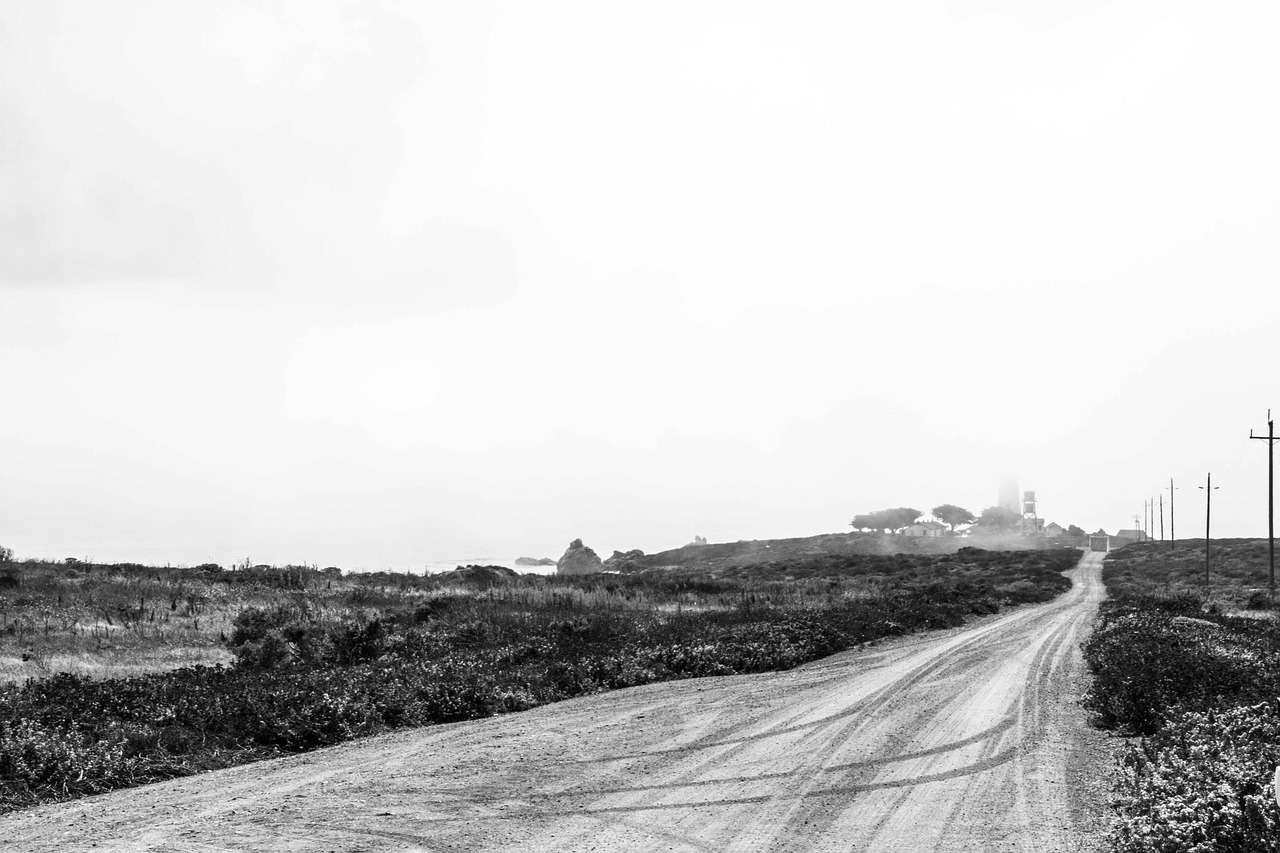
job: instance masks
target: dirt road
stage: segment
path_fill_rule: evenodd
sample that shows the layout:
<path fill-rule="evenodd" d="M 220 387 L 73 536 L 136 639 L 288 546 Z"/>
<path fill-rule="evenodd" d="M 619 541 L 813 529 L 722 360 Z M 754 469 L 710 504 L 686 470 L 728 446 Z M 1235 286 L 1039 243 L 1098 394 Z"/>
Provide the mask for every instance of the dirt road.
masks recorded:
<path fill-rule="evenodd" d="M 660 684 L 560 703 L 521 714 L 405 732 L 298 756 L 11 815 L 0 820 L 4 851 L 233 851 L 480 850 L 539 851 L 1057 851 L 1096 850 L 1104 821 L 1105 737 L 1087 728 L 1076 700 L 1086 681 L 1078 647 L 1102 593 L 1099 555 L 1089 554 L 1072 573 L 1073 590 L 1056 600 L 926 636 L 907 637 L 831 657 L 789 672 Z"/>

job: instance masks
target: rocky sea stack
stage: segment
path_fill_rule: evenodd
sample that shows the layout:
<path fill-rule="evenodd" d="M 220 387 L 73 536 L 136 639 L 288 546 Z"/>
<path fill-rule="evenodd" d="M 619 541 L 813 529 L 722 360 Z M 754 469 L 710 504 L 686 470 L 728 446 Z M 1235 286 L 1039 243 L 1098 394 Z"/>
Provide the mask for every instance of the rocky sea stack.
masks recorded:
<path fill-rule="evenodd" d="M 598 555 L 590 548 L 584 545 L 581 539 L 575 539 L 570 544 L 568 548 L 557 563 L 556 575 L 580 575 L 600 573 L 603 569 L 602 562 Z"/>

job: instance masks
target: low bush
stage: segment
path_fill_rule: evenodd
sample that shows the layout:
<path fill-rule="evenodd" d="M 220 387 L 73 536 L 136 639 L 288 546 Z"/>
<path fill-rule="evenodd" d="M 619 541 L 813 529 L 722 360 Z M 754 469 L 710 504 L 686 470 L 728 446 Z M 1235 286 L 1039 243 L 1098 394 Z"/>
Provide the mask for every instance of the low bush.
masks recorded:
<path fill-rule="evenodd" d="M 1206 853 L 1220 850 L 1235 853 L 1274 853 L 1280 849 L 1280 814 L 1277 810 L 1271 779 L 1280 758 L 1280 710 L 1275 700 L 1218 711 L 1183 712 L 1172 715 L 1156 736 L 1127 747 L 1121 761 L 1120 820 L 1112 843 L 1117 853 Z"/>
<path fill-rule="evenodd" d="M 1084 645 L 1084 658 L 1094 672 L 1094 680 L 1085 697 L 1085 706 L 1095 713 L 1099 725 L 1141 735 L 1155 734 L 1171 711 L 1178 709 L 1201 710 L 1257 700 L 1280 692 L 1280 660 L 1277 631 L 1272 624 L 1214 615 L 1181 616 L 1176 609 L 1157 609 L 1149 603 L 1136 605 L 1118 603 L 1105 605 L 1092 635 Z"/>

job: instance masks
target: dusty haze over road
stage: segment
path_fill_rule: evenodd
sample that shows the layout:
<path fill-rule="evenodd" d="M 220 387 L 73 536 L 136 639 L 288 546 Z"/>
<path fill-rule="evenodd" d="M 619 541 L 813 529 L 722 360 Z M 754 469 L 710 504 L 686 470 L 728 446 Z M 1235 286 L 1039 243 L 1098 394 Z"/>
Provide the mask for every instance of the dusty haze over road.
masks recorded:
<path fill-rule="evenodd" d="M 837 655 L 788 672 L 657 684 L 558 703 L 521 714 L 403 732 L 311 753 L 10 815 L 0 821 L 6 852 L 69 851 L 510 850 L 840 851 L 1092 850 L 1103 825 L 1103 735 L 1087 728 L 1076 699 L 1085 682 L 1079 646 L 1103 593 L 1100 554 L 1087 554 L 1072 572 L 1073 589 L 1058 599 L 934 634 L 908 637 Z"/>

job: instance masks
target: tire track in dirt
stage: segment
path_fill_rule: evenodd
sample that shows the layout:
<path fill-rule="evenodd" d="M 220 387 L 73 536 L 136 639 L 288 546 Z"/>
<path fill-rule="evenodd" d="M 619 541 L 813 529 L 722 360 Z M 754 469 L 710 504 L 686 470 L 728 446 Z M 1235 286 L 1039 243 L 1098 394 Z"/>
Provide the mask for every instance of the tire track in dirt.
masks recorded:
<path fill-rule="evenodd" d="M 884 704 L 887 696 L 910 688 L 934 675 L 941 668 L 955 665 L 942 659 L 944 655 L 961 651 L 966 647 L 988 640 L 989 630 L 975 632 L 952 644 L 941 647 L 934 645 L 917 655 L 922 660 L 899 663 L 895 670 L 896 674 L 877 684 L 875 672 L 864 669 L 860 670 L 867 695 L 860 701 L 841 700 L 841 710 L 813 720 L 813 708 L 803 707 L 787 721 L 769 720 L 767 729 L 750 734 L 739 734 L 731 727 L 704 738 L 662 750 L 649 750 L 639 754 L 611 756 L 587 759 L 585 763 L 601 763 L 626 760 L 665 753 L 683 753 L 691 750 L 736 745 L 799 732 L 850 716 L 873 714 Z M 804 692 L 828 690 L 835 684 L 847 684 L 850 675 L 843 668 L 840 672 L 803 687 Z M 751 721 L 739 729 L 760 729 L 761 721 Z M 907 676 L 900 673 L 904 667 L 911 671 Z M 801 723 L 793 722 L 802 719 L 809 721 Z M 913 642 L 912 647 L 923 644 Z M 889 665 L 881 664 L 878 669 Z"/>
<path fill-rule="evenodd" d="M 850 651 L 783 673 L 666 683 L 576 699 L 507 717 L 407 731 L 316 752 L 0 817 L 6 851 L 172 851 L 541 850 L 839 851 L 1093 850 L 1097 830 L 1081 813 L 1089 807 L 1070 787 L 1074 740 L 1084 718 L 1077 705 L 1079 648 L 1101 594 L 1099 555 L 1086 555 L 1071 573 L 1074 588 L 1053 602 L 975 621 L 967 626 Z"/>

